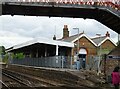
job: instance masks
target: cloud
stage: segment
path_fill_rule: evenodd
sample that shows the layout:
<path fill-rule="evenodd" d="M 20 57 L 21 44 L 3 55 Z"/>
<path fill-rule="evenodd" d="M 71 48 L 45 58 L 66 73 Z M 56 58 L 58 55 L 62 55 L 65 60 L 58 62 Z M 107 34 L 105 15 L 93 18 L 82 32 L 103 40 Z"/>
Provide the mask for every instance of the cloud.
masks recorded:
<path fill-rule="evenodd" d="M 70 18 L 52 17 L 51 18 L 47 17 L 25 16 L 11 16 L 7 15 L 5 16 L 1 16 L 0 19 L 0 45 L 11 46 L 18 43 L 17 41 L 21 42 L 26 41 L 32 38 L 42 37 L 46 37 L 47 38 L 52 39 L 53 35 L 56 35 L 57 39 L 62 38 L 63 34 L 63 29 L 64 25 L 68 25 L 68 28 L 71 36 L 72 35 L 79 33 L 77 31 L 72 29 L 76 27 L 80 29 L 80 32 L 84 32 L 83 31 L 90 37 L 91 37 L 95 36 L 98 33 L 105 35 L 107 30 L 108 31 L 109 31 L 111 35 L 111 37 L 116 41 L 118 40 L 115 40 L 117 37 L 117 33 L 113 31 L 107 27 L 95 20 L 91 19 L 85 19 L 85 20 L 81 18 Z"/>
<path fill-rule="evenodd" d="M 20 37 L 0 37 L 0 45 L 2 45 L 6 47 L 4 48 L 8 48 L 13 46 L 27 41 L 32 39 L 33 38 Z"/>

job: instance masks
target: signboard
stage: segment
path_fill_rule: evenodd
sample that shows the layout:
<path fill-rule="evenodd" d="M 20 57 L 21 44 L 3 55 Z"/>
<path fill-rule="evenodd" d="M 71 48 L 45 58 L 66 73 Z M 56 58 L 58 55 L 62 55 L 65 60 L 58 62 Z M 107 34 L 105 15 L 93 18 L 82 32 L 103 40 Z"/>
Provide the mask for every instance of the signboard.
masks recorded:
<path fill-rule="evenodd" d="M 114 55 L 110 55 L 109 54 L 108 59 L 119 59 L 120 61 L 120 56 Z"/>

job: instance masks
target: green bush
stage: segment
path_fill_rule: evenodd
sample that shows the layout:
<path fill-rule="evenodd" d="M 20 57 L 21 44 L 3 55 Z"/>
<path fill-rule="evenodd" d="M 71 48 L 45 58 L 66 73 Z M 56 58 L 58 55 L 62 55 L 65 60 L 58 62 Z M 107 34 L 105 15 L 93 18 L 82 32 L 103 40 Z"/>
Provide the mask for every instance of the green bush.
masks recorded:
<path fill-rule="evenodd" d="M 8 58 L 9 58 L 8 54 L 5 54 L 3 60 L 4 63 L 8 63 Z"/>
<path fill-rule="evenodd" d="M 14 55 L 13 54 L 13 58 L 17 59 L 21 59 L 25 58 L 24 54 L 22 53 L 18 53 Z"/>

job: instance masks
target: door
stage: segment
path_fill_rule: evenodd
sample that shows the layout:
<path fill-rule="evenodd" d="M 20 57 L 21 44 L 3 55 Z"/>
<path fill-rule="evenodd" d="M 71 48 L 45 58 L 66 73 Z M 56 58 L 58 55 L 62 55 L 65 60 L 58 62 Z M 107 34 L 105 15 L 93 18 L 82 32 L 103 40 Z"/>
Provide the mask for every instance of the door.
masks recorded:
<path fill-rule="evenodd" d="M 82 48 L 81 48 L 79 52 L 79 56 L 78 54 L 80 60 L 81 66 L 81 67 L 85 69 L 86 67 L 86 57 L 87 53 L 86 49 Z"/>

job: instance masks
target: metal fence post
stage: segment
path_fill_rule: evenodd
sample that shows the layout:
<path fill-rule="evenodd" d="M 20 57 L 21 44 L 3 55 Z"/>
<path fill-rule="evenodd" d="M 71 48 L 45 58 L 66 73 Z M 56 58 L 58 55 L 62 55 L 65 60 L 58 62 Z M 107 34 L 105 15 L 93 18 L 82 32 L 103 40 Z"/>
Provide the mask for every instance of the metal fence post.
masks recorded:
<path fill-rule="evenodd" d="M 70 63 L 70 67 L 72 70 L 72 56 L 69 58 L 71 59 Z"/>
<path fill-rule="evenodd" d="M 63 62 L 64 58 L 63 60 L 64 57 L 62 55 L 62 70 L 63 68 L 63 64 L 64 66 Z"/>

